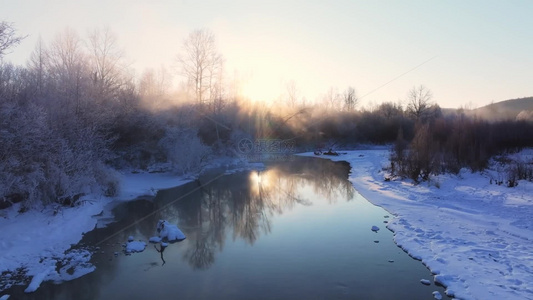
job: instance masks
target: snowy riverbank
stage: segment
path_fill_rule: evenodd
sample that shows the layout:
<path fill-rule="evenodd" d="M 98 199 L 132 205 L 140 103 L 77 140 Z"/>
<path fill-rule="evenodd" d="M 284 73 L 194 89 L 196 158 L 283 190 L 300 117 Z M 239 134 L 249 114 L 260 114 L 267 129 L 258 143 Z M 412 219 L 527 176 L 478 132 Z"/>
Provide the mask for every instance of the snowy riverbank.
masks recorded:
<path fill-rule="evenodd" d="M 72 208 L 60 207 L 47 207 L 41 210 L 31 210 L 24 213 L 19 213 L 20 204 L 16 204 L 9 208 L 0 211 L 0 298 L 2 295 L 1 291 L 9 288 L 14 284 L 22 284 L 28 278 L 32 279 L 27 292 L 37 289 L 42 281 L 50 281 L 60 282 L 75 279 L 93 271 L 95 267 L 89 262 L 93 249 L 69 249 L 82 239 L 84 233 L 93 230 L 96 226 L 101 227 L 113 220 L 111 209 L 119 203 L 125 201 L 130 201 L 143 196 L 155 196 L 158 190 L 176 187 L 192 181 L 195 177 L 188 175 L 180 176 L 167 173 L 142 173 L 122 172 L 120 176 L 120 191 L 117 196 L 110 198 L 94 195 L 88 195 L 81 198 L 78 206 Z M 223 157 L 212 160 L 204 170 L 217 169 L 225 170 L 227 174 L 243 170 L 262 168 L 264 164 L 250 163 L 240 159 Z M 57 271 L 58 262 L 63 267 Z"/>
<path fill-rule="evenodd" d="M 533 206 L 533 182 L 521 181 L 517 187 L 511 188 L 490 183 L 490 177 L 495 175 L 496 170 L 479 173 L 474 173 L 464 170 L 458 175 L 441 175 L 432 179 L 431 183 L 422 183 L 415 186 L 408 180 L 384 181 L 385 173 L 382 168 L 387 166 L 389 152 L 385 150 L 349 151 L 341 156 L 320 156 L 332 160 L 349 162 L 352 168 L 349 180 L 360 193 L 373 204 L 380 206 L 395 215 L 387 227 L 395 232 L 395 242 L 413 257 L 421 260 L 435 274 L 435 280 L 447 286 L 447 293 L 461 299 L 533 299 Z M 314 156 L 311 152 L 304 156 Z"/>
<path fill-rule="evenodd" d="M 102 215 L 110 215 L 109 210 L 112 202 L 132 200 L 137 197 L 145 195 L 153 196 L 158 190 L 178 186 L 193 180 L 183 176 L 177 176 L 164 173 L 129 173 L 121 175 L 121 192 L 117 197 L 111 198 L 100 197 L 92 195 L 86 196 L 81 199 L 82 204 L 72 208 L 62 208 L 56 209 L 49 207 L 40 211 L 32 210 L 21 214 L 17 212 L 20 205 L 15 205 L 7 209 L 0 211 L 0 271 L 0 291 L 7 288 L 21 279 L 17 279 L 19 271 L 31 277 L 41 277 L 45 280 L 61 281 L 74 279 L 92 271 L 95 267 L 87 263 L 91 255 L 86 251 L 73 251 L 65 253 L 72 245 L 80 241 L 84 233 L 94 229 Z M 59 260 L 65 264 L 67 261 L 77 271 L 73 274 L 57 272 L 53 268 Z"/>

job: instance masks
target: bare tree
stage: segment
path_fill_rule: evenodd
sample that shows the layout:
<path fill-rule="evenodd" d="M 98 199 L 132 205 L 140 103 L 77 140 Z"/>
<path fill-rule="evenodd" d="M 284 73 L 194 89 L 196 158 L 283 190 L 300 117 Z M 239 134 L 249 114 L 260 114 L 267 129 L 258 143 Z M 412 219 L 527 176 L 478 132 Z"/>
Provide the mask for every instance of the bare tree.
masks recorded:
<path fill-rule="evenodd" d="M 431 106 L 430 100 L 431 100 L 433 96 L 431 91 L 423 85 L 418 86 L 420 87 L 413 87 L 408 93 L 407 100 L 408 104 L 407 105 L 407 111 L 409 115 L 418 121 L 422 121 L 426 118 L 428 113 Z"/>
<path fill-rule="evenodd" d="M 377 110 L 377 113 L 380 114 L 387 119 L 391 119 L 395 117 L 401 116 L 403 115 L 403 111 L 402 110 L 401 105 L 390 102 L 385 102 L 381 104 L 380 104 Z"/>
<path fill-rule="evenodd" d="M 298 102 L 298 96 L 299 90 L 295 81 L 291 80 L 292 81 L 287 82 L 286 87 L 287 99 L 286 97 L 287 105 L 292 108 L 296 107 L 296 106 Z"/>
<path fill-rule="evenodd" d="M 200 29 L 190 33 L 183 43 L 183 52 L 176 58 L 181 67 L 181 74 L 186 77 L 189 87 L 193 88 L 195 95 L 196 104 L 202 104 L 213 100 L 216 95 L 212 95 L 213 88 L 220 72 L 223 60 L 222 55 L 218 53 L 215 41 L 215 37 L 213 33 L 206 29 Z"/>
<path fill-rule="evenodd" d="M 336 87 L 330 87 L 326 93 L 324 94 L 322 99 L 323 101 L 324 106 L 326 110 L 331 110 L 336 111 L 340 110 L 342 105 L 341 104 L 342 98 L 338 91 Z"/>
<path fill-rule="evenodd" d="M 48 57 L 48 51 L 41 37 L 40 37 L 27 63 L 27 67 L 30 72 L 31 77 L 34 81 L 36 92 L 38 99 L 44 95 L 44 90 L 45 80 L 47 72 L 47 68 L 49 64 Z"/>
<path fill-rule="evenodd" d="M 115 96 L 122 83 L 121 76 L 125 67 L 123 63 L 123 51 L 118 47 L 116 35 L 108 28 L 106 28 L 93 30 L 89 35 L 88 42 L 89 40 L 88 46 L 90 53 L 90 58 L 92 70 L 92 81 L 100 99 L 105 98 L 109 98 Z"/>
<path fill-rule="evenodd" d="M 351 111 L 355 110 L 355 108 L 359 100 L 356 94 L 356 92 L 354 88 L 350 86 L 346 90 L 343 95 L 344 101 L 344 109 L 347 111 Z"/>
<path fill-rule="evenodd" d="M 18 44 L 26 37 L 16 35 L 16 32 L 11 23 L 6 22 L 4 21 L 1 22 L 0 23 L 0 60 L 6 53 L 7 55 L 7 50 L 13 46 Z"/>
<path fill-rule="evenodd" d="M 148 104 L 150 108 L 155 109 L 161 109 L 164 105 L 170 105 L 168 97 L 170 85 L 171 76 L 165 67 L 161 66 L 158 70 L 151 69 L 146 69 L 141 76 L 138 86 L 139 93 L 143 101 Z"/>
<path fill-rule="evenodd" d="M 74 113 L 79 114 L 82 109 L 83 95 L 86 90 L 89 77 L 87 65 L 87 56 L 83 48 L 83 44 L 81 39 L 77 33 L 71 29 L 67 28 L 62 32 L 57 35 L 50 45 L 48 58 L 50 62 L 50 75 L 56 90 L 59 103 L 58 112 L 69 114 Z"/>

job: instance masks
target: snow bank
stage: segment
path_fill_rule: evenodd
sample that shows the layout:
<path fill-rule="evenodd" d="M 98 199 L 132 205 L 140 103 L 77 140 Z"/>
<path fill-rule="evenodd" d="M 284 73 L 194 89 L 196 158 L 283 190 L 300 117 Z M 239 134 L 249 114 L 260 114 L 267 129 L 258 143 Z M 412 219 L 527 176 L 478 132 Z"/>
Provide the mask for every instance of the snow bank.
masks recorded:
<path fill-rule="evenodd" d="M 26 293 L 30 293 L 36 291 L 45 278 L 53 269 L 54 268 L 50 267 L 48 268 L 42 272 L 34 276 L 33 277 L 30 283 L 24 292 Z"/>
<path fill-rule="evenodd" d="M 171 242 L 174 241 L 180 241 L 185 239 L 186 237 L 180 229 L 175 225 L 173 225 L 168 222 L 164 220 L 159 220 L 158 224 L 157 225 L 157 230 L 161 239 L 165 239 Z"/>
<path fill-rule="evenodd" d="M 144 173 L 122 175 L 121 182 L 121 194 L 115 198 L 111 199 L 93 195 L 84 196 L 81 200 L 82 205 L 71 208 L 63 208 L 57 213 L 51 208 L 47 208 L 41 211 L 34 210 L 21 214 L 17 213 L 20 205 L 16 204 L 11 207 L 0 211 L 0 274 L 14 272 L 18 268 L 22 267 L 26 268 L 26 275 L 35 277 L 48 271 L 48 267 L 56 262 L 68 261 L 75 265 L 74 274 L 69 274 L 65 272 L 48 272 L 44 279 L 58 282 L 77 278 L 94 270 L 94 266 L 77 261 L 68 255 L 68 248 L 80 241 L 84 233 L 94 229 L 101 218 L 112 218 L 109 212 L 113 205 L 109 204 L 115 200 L 131 200 L 141 195 L 154 194 L 159 189 L 169 188 L 181 185 L 191 180 L 167 174 L 154 174 Z M 8 288 L 17 281 L 11 280 L 7 282 L 0 282 L 0 291 Z M 78 253 L 79 257 L 88 260 L 87 256 Z M 34 286 L 39 287 L 35 282 Z"/>
<path fill-rule="evenodd" d="M 17 213 L 18 205 L 2 211 L 5 215 L 0 218 L 0 273 L 10 273 L 21 267 L 26 268 L 26 275 L 35 278 L 40 274 L 49 274 L 49 267 L 57 262 L 66 259 L 65 254 L 72 244 L 78 243 L 84 233 L 95 228 L 96 220 L 90 216 L 95 215 L 103 209 L 103 203 L 87 201 L 84 205 L 72 208 L 64 208 L 54 215 L 54 211 L 50 208 L 39 211 L 31 211 L 21 214 Z M 14 279 L 0 285 L 0 289 L 9 288 Z M 81 200 L 89 200 L 88 197 Z M 34 286 L 38 286 L 35 281 Z"/>
<path fill-rule="evenodd" d="M 533 182 L 522 181 L 514 188 L 490 184 L 490 179 L 496 170 L 488 170 L 482 173 L 474 173 L 464 170 L 458 176 L 444 175 L 432 178 L 430 182 L 413 185 L 409 180 L 393 180 L 385 183 L 383 167 L 387 166 L 389 152 L 385 150 L 362 150 L 349 152 L 337 157 L 320 157 L 338 161 L 343 160 L 349 162 L 352 168 L 349 179 L 359 193 L 371 202 L 384 208 L 395 216 L 386 226 L 395 233 L 394 238 L 396 243 L 413 257 L 421 260 L 435 275 L 435 281 L 445 285 L 447 294 L 463 299 L 533 299 L 533 202 Z M 304 156 L 314 156 L 311 152 Z"/>
<path fill-rule="evenodd" d="M 192 178 L 187 178 L 183 176 L 177 176 L 167 173 L 126 173 L 121 175 L 120 195 L 116 198 L 120 200 L 130 200 L 137 197 L 146 195 L 155 196 L 158 190 L 171 188 L 179 186 L 192 181 Z"/>

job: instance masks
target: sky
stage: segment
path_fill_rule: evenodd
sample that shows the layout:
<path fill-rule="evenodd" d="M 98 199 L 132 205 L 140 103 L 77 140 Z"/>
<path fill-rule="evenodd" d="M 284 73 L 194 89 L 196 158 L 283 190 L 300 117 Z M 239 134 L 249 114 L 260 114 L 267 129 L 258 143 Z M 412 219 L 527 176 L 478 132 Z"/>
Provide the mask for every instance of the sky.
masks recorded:
<path fill-rule="evenodd" d="M 208 28 L 215 34 L 219 51 L 224 56 L 227 78 L 238 78 L 243 94 L 255 99 L 268 101 L 285 93 L 289 82 L 295 82 L 299 96 L 310 102 L 320 98 L 331 87 L 336 87 L 341 92 L 350 86 L 355 88 L 360 99 L 360 105 L 370 107 L 386 101 L 405 101 L 408 91 L 415 86 L 424 85 L 433 92 L 433 101 L 446 108 L 468 107 L 473 108 L 508 99 L 533 96 L 533 1 L 452 0 L 446 1 L 423 0 L 403 1 L 316 1 L 278 0 L 266 1 L 218 0 L 208 1 L 150 0 L 76 1 L 54 0 L 0 0 L 0 21 L 11 22 L 20 34 L 27 35 L 26 39 L 3 59 L 18 64 L 25 65 L 40 36 L 46 42 L 50 42 L 56 34 L 68 27 L 85 37 L 90 30 L 107 26 L 116 34 L 128 60 L 139 74 L 147 68 L 165 67 L 170 70 L 176 70 L 176 58 L 187 35 L 195 29 Z"/>

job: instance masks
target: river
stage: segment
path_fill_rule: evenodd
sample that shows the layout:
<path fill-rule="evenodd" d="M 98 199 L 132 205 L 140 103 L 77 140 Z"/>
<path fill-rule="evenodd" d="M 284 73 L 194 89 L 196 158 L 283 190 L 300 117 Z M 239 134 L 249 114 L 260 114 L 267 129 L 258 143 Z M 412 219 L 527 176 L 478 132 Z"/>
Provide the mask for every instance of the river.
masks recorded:
<path fill-rule="evenodd" d="M 444 288 L 435 285 L 427 286 L 420 283 L 420 279 L 431 279 L 432 275 L 419 261 L 414 260 L 394 244 L 392 232 L 386 229 L 386 223 L 392 217 L 384 210 L 371 204 L 354 190 L 348 179 L 350 166 L 346 163 L 313 158 L 295 157 L 289 160 L 270 164 L 262 171 L 245 171 L 223 176 L 219 173 L 208 174 L 193 182 L 171 189 L 159 191 L 155 199 L 147 198 L 123 203 L 114 208 L 115 222 L 87 233 L 77 247 L 91 249 L 94 253 L 91 261 L 96 267 L 95 271 L 78 279 L 59 284 L 43 283 L 35 293 L 23 294 L 24 287 L 18 286 L 5 291 L 15 299 L 433 299 L 432 292 L 437 290 L 444 296 Z M 160 254 L 156 249 L 159 245 L 149 244 L 143 252 L 126 255 L 122 249 L 129 236 L 145 241 L 156 234 L 155 227 L 160 218 L 178 226 L 188 236 L 184 241 L 172 243 Z M 381 229 L 376 232 L 371 230 L 373 225 Z"/>

